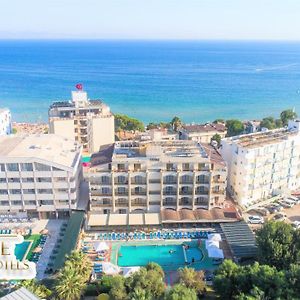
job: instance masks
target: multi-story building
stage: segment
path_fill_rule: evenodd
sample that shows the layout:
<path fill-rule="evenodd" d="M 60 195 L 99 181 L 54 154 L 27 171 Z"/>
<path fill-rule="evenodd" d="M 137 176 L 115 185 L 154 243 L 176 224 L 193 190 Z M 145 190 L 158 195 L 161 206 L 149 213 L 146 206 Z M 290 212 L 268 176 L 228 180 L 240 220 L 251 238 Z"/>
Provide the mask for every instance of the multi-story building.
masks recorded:
<path fill-rule="evenodd" d="M 54 133 L 76 141 L 82 144 L 84 152 L 91 153 L 99 151 L 101 145 L 114 143 L 115 136 L 114 127 L 114 117 L 110 110 L 110 108 L 100 100 L 89 100 L 86 92 L 82 90 L 72 92 L 72 101 L 56 102 L 51 105 L 49 111 L 49 129 L 50 133 Z"/>
<path fill-rule="evenodd" d="M 8 109 L 0 109 L 0 136 L 4 135 L 8 135 L 12 133 L 11 115 L 10 110 Z"/>
<path fill-rule="evenodd" d="M 227 131 L 225 124 L 221 123 L 207 123 L 202 125 L 196 124 L 190 124 L 183 125 L 183 127 L 179 129 L 179 136 L 181 140 L 192 140 L 201 143 L 210 143 L 212 138 L 215 134 L 217 134 L 221 136 L 221 138 L 225 138 Z"/>
<path fill-rule="evenodd" d="M 48 134 L 46 135 L 12 135 L 0 137 L 0 214 L 16 214 L 24 212 L 30 217 L 47 218 L 54 218 L 67 216 L 71 210 L 76 208 L 79 191 L 79 187 L 82 177 L 81 154 L 81 147 L 78 143 L 56 135 Z"/>
<path fill-rule="evenodd" d="M 199 208 L 209 209 L 215 207 L 224 207 L 227 170 L 226 165 L 217 151 L 209 145 L 204 146 L 192 141 L 177 141 L 119 142 L 103 147 L 100 151 L 92 156 L 89 175 L 90 193 L 90 210 L 105 214 L 109 213 L 156 212 L 166 209 L 172 209 L 176 211 L 183 209 L 193 210 Z"/>
<path fill-rule="evenodd" d="M 283 194 L 297 188 L 300 184 L 299 177 L 300 133 L 299 131 L 300 121 L 290 121 L 287 128 L 273 130 L 244 135 L 223 139 L 221 143 L 221 153 L 224 160 L 226 161 L 228 169 L 228 191 L 239 204 L 246 206 L 250 204 L 279 194 Z"/>

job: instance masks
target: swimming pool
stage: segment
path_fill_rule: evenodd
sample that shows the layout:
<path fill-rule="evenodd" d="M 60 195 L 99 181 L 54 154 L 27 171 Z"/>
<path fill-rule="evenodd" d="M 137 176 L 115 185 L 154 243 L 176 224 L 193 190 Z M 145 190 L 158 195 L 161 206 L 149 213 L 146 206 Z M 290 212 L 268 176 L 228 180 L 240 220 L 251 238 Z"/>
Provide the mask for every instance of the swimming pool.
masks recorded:
<path fill-rule="evenodd" d="M 203 255 L 201 250 L 194 244 L 190 243 L 184 243 L 185 245 L 189 244 L 189 249 L 184 249 L 183 244 L 149 245 L 142 245 L 126 246 L 122 245 L 119 249 L 118 254 L 118 265 L 122 267 L 135 266 L 145 266 L 150 262 L 154 262 L 159 264 L 164 270 L 175 270 L 186 265 L 189 265 L 199 263 L 203 259 Z"/>
<path fill-rule="evenodd" d="M 17 244 L 15 248 L 15 255 L 17 259 L 21 261 L 22 260 L 26 258 L 24 257 L 28 249 L 29 246 L 30 248 L 31 242 L 29 241 L 24 241 L 20 244 Z"/>

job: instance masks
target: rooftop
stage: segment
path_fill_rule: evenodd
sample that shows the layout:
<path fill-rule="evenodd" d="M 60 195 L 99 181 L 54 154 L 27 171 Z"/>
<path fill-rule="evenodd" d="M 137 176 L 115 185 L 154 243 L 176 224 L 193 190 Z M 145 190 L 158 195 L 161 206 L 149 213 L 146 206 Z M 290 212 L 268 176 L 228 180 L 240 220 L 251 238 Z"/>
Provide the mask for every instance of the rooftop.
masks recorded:
<path fill-rule="evenodd" d="M 0 159 L 9 158 L 37 158 L 43 160 L 50 161 L 57 164 L 67 167 L 73 167 L 76 161 L 77 156 L 80 152 L 81 148 L 78 143 L 60 136 L 53 134 L 35 134 L 31 135 L 27 134 L 21 134 L 17 135 L 0 136 Z"/>
<path fill-rule="evenodd" d="M 231 144 L 236 144 L 241 147 L 246 148 L 250 148 L 248 149 L 259 147 L 270 144 L 275 144 L 284 140 L 287 140 L 289 136 L 293 136 L 297 135 L 297 131 L 284 128 L 280 129 L 278 129 L 255 133 L 242 135 L 226 139 L 227 142 Z"/>
<path fill-rule="evenodd" d="M 216 132 L 214 131 L 222 132 L 226 132 L 226 128 L 225 124 L 219 123 L 207 123 L 205 124 L 188 124 L 183 126 L 183 129 L 189 133 L 195 133 Z"/>
<path fill-rule="evenodd" d="M 42 299 L 36 296 L 28 290 L 26 288 L 22 287 L 18 289 L 17 290 L 10 293 L 5 296 L 1 297 L 0 300 L 38 300 Z"/>

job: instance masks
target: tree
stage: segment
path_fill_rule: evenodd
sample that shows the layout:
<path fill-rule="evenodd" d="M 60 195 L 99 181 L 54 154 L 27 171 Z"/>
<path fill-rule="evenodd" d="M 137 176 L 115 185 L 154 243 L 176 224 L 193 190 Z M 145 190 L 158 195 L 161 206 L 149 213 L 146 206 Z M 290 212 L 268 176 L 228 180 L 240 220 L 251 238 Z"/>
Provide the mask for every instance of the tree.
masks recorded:
<path fill-rule="evenodd" d="M 220 118 L 215 120 L 212 122 L 215 124 L 221 123 L 225 123 L 225 120 Z"/>
<path fill-rule="evenodd" d="M 23 281 L 22 280 L 21 285 L 27 289 L 37 296 L 37 297 L 45 299 L 51 296 L 52 292 L 45 286 L 39 283 L 38 282 L 36 279 Z"/>
<path fill-rule="evenodd" d="M 146 270 L 148 271 L 152 270 L 158 273 L 161 278 L 163 279 L 165 275 L 163 270 L 160 265 L 154 262 L 151 262 L 146 265 Z"/>
<path fill-rule="evenodd" d="M 195 290 L 193 289 L 187 288 L 185 285 L 181 284 L 175 284 L 166 295 L 165 298 L 165 300 L 197 300 L 197 295 Z"/>
<path fill-rule="evenodd" d="M 57 283 L 55 287 L 56 294 L 59 300 L 75 300 L 80 299 L 80 297 L 85 287 L 85 285 L 81 277 L 78 273 L 77 270 L 69 266 L 65 266 L 59 273 L 57 279 Z"/>
<path fill-rule="evenodd" d="M 226 122 L 227 132 L 227 136 L 229 136 L 229 137 L 241 134 L 244 130 L 244 126 L 242 122 L 241 121 L 236 119 L 231 119 L 233 120 L 227 120 Z"/>
<path fill-rule="evenodd" d="M 101 293 L 109 293 L 111 289 L 113 284 L 114 278 L 113 276 L 103 275 L 99 281 L 98 284 L 98 291 Z"/>
<path fill-rule="evenodd" d="M 159 268 L 151 268 L 157 264 L 151 264 L 148 271 L 146 268 L 141 268 L 138 272 L 134 273 L 131 277 L 127 279 L 126 285 L 127 285 L 129 290 L 133 292 L 136 288 L 141 289 L 145 291 L 147 296 L 149 294 L 153 296 L 153 299 L 158 299 L 164 294 L 165 288 L 164 282 L 160 270 L 157 269 Z"/>
<path fill-rule="evenodd" d="M 280 118 L 283 124 L 283 126 L 287 126 L 288 125 L 288 121 L 297 118 L 297 116 L 296 112 L 293 111 L 295 110 L 289 109 L 282 111 L 280 115 Z"/>
<path fill-rule="evenodd" d="M 263 264 L 267 264 L 275 267 L 280 270 L 284 269 L 288 269 L 292 263 L 296 263 L 300 253 L 299 244 L 300 246 L 300 238 L 298 233 L 293 229 L 291 225 L 283 222 L 267 222 L 257 233 L 258 257 L 259 262 Z"/>
<path fill-rule="evenodd" d="M 260 128 L 266 128 L 270 130 L 273 129 L 275 129 L 277 126 L 275 122 L 275 119 L 274 118 L 270 116 L 270 117 L 263 118 L 260 124 Z"/>
<path fill-rule="evenodd" d="M 221 137 L 217 132 L 216 135 L 215 133 L 211 139 L 211 143 L 213 141 L 216 141 L 218 145 L 219 146 L 221 142 Z"/>
<path fill-rule="evenodd" d="M 124 300 L 128 299 L 128 296 L 125 285 L 125 279 L 121 275 L 117 275 L 113 277 L 112 284 L 109 294 L 111 300 Z"/>
<path fill-rule="evenodd" d="M 187 287 L 195 290 L 198 294 L 202 294 L 204 292 L 205 288 L 204 277 L 204 273 L 201 271 L 196 271 L 196 270 L 192 268 L 184 267 L 185 268 L 180 268 L 178 272 L 179 274 L 179 282 Z"/>
<path fill-rule="evenodd" d="M 180 118 L 176 116 L 171 120 L 171 122 L 170 123 L 172 127 L 172 128 L 174 131 L 178 131 L 179 128 L 182 127 L 183 124 Z"/>
<path fill-rule="evenodd" d="M 275 122 L 276 128 L 282 128 L 283 126 L 282 120 L 280 119 L 276 119 Z"/>
<path fill-rule="evenodd" d="M 78 276 L 79 274 L 84 282 L 88 281 L 92 271 L 92 263 L 88 256 L 83 253 L 84 252 L 78 251 L 72 251 L 70 255 L 66 256 L 66 259 L 65 266 L 69 266 L 72 268 L 76 269 Z"/>
<path fill-rule="evenodd" d="M 115 117 L 115 131 L 118 132 L 122 130 L 133 131 L 144 131 L 144 124 L 140 121 L 134 118 L 130 117 L 126 115 L 121 114 L 117 114 L 113 117 Z"/>

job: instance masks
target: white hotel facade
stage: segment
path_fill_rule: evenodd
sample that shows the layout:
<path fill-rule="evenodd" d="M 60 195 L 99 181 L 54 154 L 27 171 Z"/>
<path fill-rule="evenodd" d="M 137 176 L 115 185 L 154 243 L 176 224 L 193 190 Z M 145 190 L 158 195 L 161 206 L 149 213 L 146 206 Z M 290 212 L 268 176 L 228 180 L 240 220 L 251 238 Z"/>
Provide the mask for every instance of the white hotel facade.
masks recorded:
<path fill-rule="evenodd" d="M 13 135 L 0 137 L 0 215 L 12 215 L 25 214 L 29 217 L 44 218 L 58 218 L 68 216 L 71 210 L 76 208 L 79 191 L 79 186 L 82 178 L 81 155 L 81 146 L 77 143 L 56 135 L 48 134 L 46 135 Z"/>
<path fill-rule="evenodd" d="M 5 108 L 1 109 L 0 110 L 0 136 L 7 135 L 11 134 L 12 132 L 11 114 L 10 110 Z"/>
<path fill-rule="evenodd" d="M 279 194 L 288 194 L 300 186 L 300 120 L 290 121 L 287 128 L 266 131 L 223 139 L 221 143 L 221 152 L 222 156 L 227 163 L 228 169 L 227 189 L 235 201 L 244 206 L 248 206 L 253 203 L 266 199 Z"/>
<path fill-rule="evenodd" d="M 224 203 L 227 172 L 226 166 L 220 155 L 210 146 L 202 146 L 196 142 L 174 140 L 176 141 L 120 142 L 102 147 L 99 153 L 94 154 L 91 161 L 92 165 L 89 172 L 90 196 L 90 211 L 105 214 L 113 213 L 120 214 L 142 212 L 156 213 L 166 209 L 178 211 L 183 209 L 194 210 L 198 208 L 210 209 L 216 207 L 222 208 Z"/>

